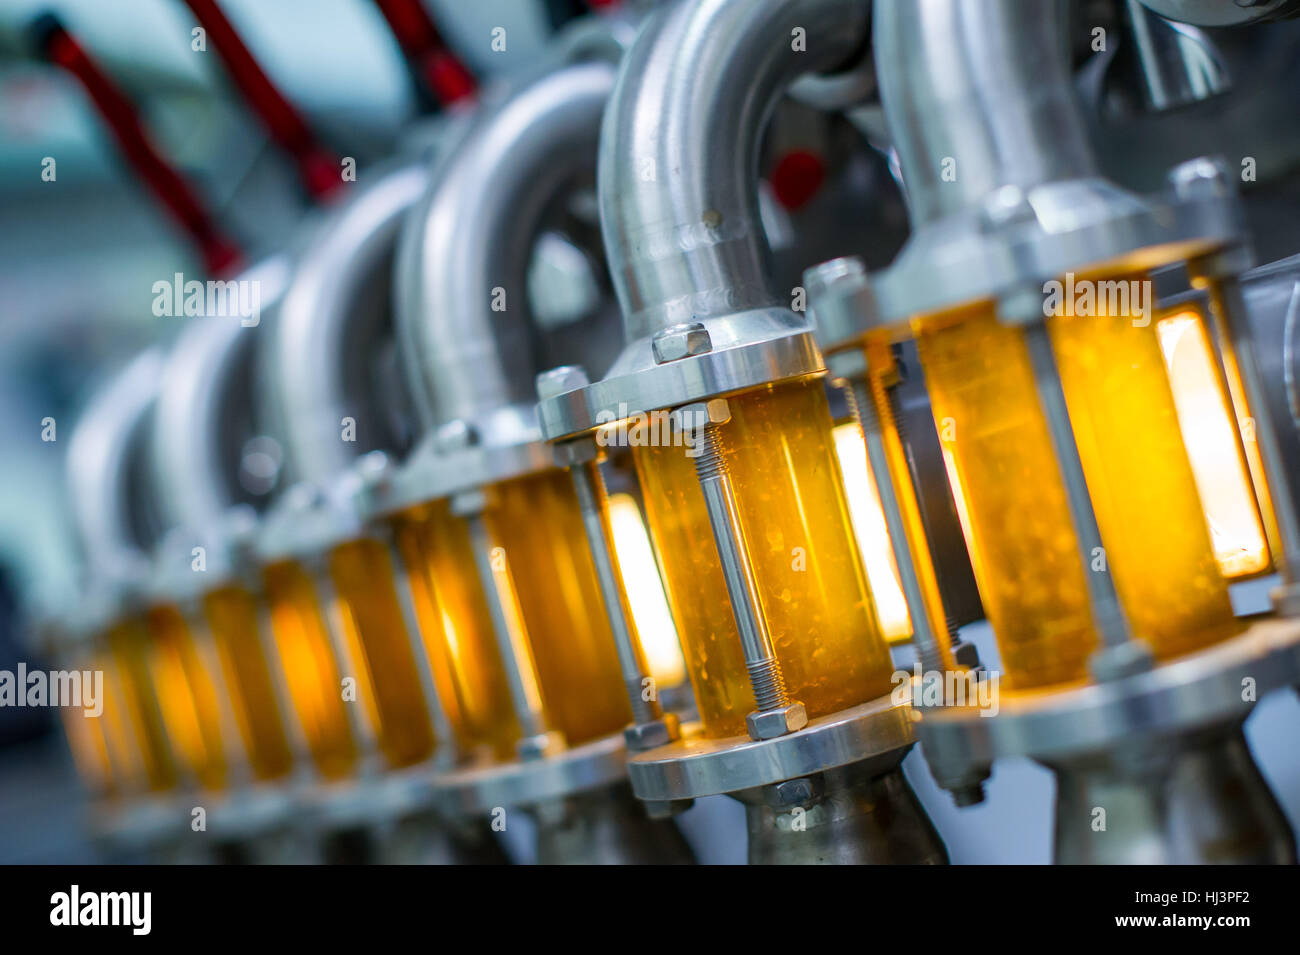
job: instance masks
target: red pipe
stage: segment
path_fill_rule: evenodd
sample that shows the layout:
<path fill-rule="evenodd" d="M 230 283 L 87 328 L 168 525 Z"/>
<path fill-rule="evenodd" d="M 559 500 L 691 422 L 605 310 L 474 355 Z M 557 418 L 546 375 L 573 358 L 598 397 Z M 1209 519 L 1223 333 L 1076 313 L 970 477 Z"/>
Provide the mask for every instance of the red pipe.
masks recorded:
<path fill-rule="evenodd" d="M 210 274 L 224 274 L 235 269 L 242 257 L 238 246 L 222 233 L 195 193 L 155 148 L 140 123 L 132 103 L 71 35 L 61 21 L 52 14 L 44 14 L 35 21 L 32 30 L 38 52 L 46 60 L 70 72 L 80 81 L 109 127 L 129 164 L 197 244 Z"/>
<path fill-rule="evenodd" d="M 294 158 L 301 181 L 315 200 L 325 199 L 343 185 L 340 159 L 319 143 L 299 113 L 264 72 L 230 21 L 215 0 L 184 0 L 212 41 L 235 84 L 248 104 L 258 115 L 277 144 Z"/>
<path fill-rule="evenodd" d="M 388 23 L 418 79 L 440 104 L 447 106 L 473 95 L 478 87 L 473 75 L 447 45 L 420 0 L 374 0 Z"/>

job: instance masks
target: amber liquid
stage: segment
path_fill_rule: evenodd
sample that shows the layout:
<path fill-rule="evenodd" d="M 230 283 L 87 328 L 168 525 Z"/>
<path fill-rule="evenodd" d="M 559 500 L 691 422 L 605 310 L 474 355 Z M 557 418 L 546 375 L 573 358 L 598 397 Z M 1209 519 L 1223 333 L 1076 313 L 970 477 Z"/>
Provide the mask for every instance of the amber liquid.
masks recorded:
<path fill-rule="evenodd" d="M 275 692 L 273 680 L 260 638 L 257 608 L 253 596 L 240 587 L 225 587 L 207 594 L 203 601 L 205 613 L 220 659 L 226 685 L 232 697 L 231 702 L 253 775 L 258 781 L 283 778 L 291 770 L 292 756 Z"/>
<path fill-rule="evenodd" d="M 188 626 L 179 610 L 170 606 L 160 606 L 149 610 L 147 617 L 152 643 L 150 659 L 152 673 L 166 728 L 179 756 L 204 788 L 219 790 L 226 784 L 227 766 L 221 733 L 219 705 L 211 678 L 204 668 Z"/>
<path fill-rule="evenodd" d="M 986 613 L 996 633 L 1009 686 L 1029 688 L 1087 679 L 1087 661 L 1098 642 L 1089 606 L 1084 568 L 1022 331 L 1000 324 L 990 308 L 968 311 L 959 323 L 920 332 L 918 342 L 939 434 L 966 507 L 972 559 Z M 1160 660 L 1201 647 L 1240 632 L 1214 555 L 1191 467 L 1182 443 L 1173 398 L 1153 323 L 1142 328 L 1129 314 L 1066 315 L 1048 320 L 1059 373 L 1105 552 L 1090 559 L 1106 563 L 1134 635 L 1148 642 Z"/>
<path fill-rule="evenodd" d="M 448 502 L 443 500 L 406 512 L 396 522 L 396 541 L 406 571 L 439 699 L 455 734 L 458 751 L 468 759 L 512 759 L 520 732 L 514 713 L 487 603 L 475 572 L 475 560 L 466 523 L 452 516 Z"/>
<path fill-rule="evenodd" d="M 292 703 L 317 770 L 325 779 L 338 779 L 353 773 L 358 759 L 357 744 L 352 735 L 342 697 L 342 678 L 333 653 L 315 588 L 308 573 L 297 562 L 285 561 L 268 566 L 263 574 L 271 610 L 271 624 Z"/>
<path fill-rule="evenodd" d="M 763 609 L 791 697 L 804 703 L 811 717 L 822 716 L 889 693 L 893 666 L 868 589 L 849 518 L 832 437 L 833 425 L 820 378 L 768 387 L 728 399 L 732 417 L 720 430 Z M 746 734 L 745 717 L 756 706 L 704 501 L 689 448 L 660 446 L 634 448 L 634 455 L 649 519 L 706 736 L 717 738 Z"/>
<path fill-rule="evenodd" d="M 114 625 L 106 635 L 106 641 L 114 662 L 126 718 L 142 762 L 147 787 L 154 792 L 174 788 L 178 781 L 178 772 L 150 668 L 149 657 L 150 636 L 142 619 L 127 618 Z"/>
<path fill-rule="evenodd" d="M 337 593 L 346 639 L 363 672 L 357 675 L 364 685 L 362 696 L 378 735 L 378 744 L 390 766 L 405 767 L 430 757 L 434 747 L 434 737 L 415 659 L 394 584 L 394 569 L 385 545 L 375 540 L 361 539 L 335 547 L 330 556 L 329 569 Z"/>
<path fill-rule="evenodd" d="M 485 520 L 495 546 L 500 547 L 511 572 L 534 660 L 549 725 L 561 732 L 571 746 L 622 730 L 631 721 L 631 711 L 618 663 L 615 647 L 571 476 L 566 471 L 550 470 L 497 485 Z"/>

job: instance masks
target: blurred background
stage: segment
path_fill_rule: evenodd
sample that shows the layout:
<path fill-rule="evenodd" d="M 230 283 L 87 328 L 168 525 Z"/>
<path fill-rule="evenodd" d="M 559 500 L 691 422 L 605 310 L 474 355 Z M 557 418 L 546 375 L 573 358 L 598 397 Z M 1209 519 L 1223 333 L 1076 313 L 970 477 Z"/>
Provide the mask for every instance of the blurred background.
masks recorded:
<path fill-rule="evenodd" d="M 134 101 L 158 149 L 185 173 L 227 231 L 253 253 L 285 241 L 307 205 L 290 163 L 241 105 L 214 50 L 195 52 L 190 44 L 193 16 L 181 0 L 0 0 L 0 669 L 13 669 L 20 658 L 37 665 L 21 636 L 24 619 L 78 600 L 77 556 L 64 495 L 63 451 L 85 396 L 145 345 L 170 339 L 185 320 L 154 317 L 152 284 L 161 276 L 204 271 L 187 241 L 128 170 L 81 87 L 68 74 L 33 59 L 27 31 L 38 13 L 54 10 Z M 1135 78 L 1134 54 L 1122 43 L 1123 2 L 1075 3 L 1075 41 L 1079 88 L 1092 116 L 1107 175 L 1132 188 L 1152 189 L 1172 163 L 1197 155 L 1221 153 L 1234 168 L 1252 159 L 1255 178 L 1242 182 L 1260 263 L 1300 253 L 1300 22 L 1207 33 L 1201 94 L 1156 110 Z M 222 0 L 222 6 L 272 79 L 334 152 L 355 158 L 360 172 L 390 153 L 419 104 L 394 36 L 371 0 Z M 0 707 L 0 863 L 94 861 L 82 821 L 84 803 L 52 711 Z M 958 815 L 914 752 L 907 763 L 911 778 L 957 861 L 1048 862 L 1052 776 L 1034 765 L 999 765 L 985 805 Z M 530 68 L 559 24 L 582 7 L 574 0 L 425 0 L 450 45 L 481 78 Z M 1300 827 L 1300 769 L 1292 741 L 1300 714 L 1295 698 L 1274 696 L 1247 727 L 1259 761 L 1296 827 Z M 718 797 L 688 813 L 683 825 L 704 845 L 704 861 L 743 861 L 743 817 L 738 806 Z M 491 50 L 491 30 L 506 23 L 510 30 L 506 52 Z M 1245 607 L 1265 605 L 1265 584 L 1239 595 Z M 995 655 L 983 627 L 970 632 L 988 661 Z M 1088 42 L 1098 25 L 1112 38 L 1100 52 Z M 57 181 L 41 178 L 47 156 L 57 159 Z M 56 421 L 57 440 L 41 440 L 46 418 Z M 858 119 L 865 130 L 880 127 L 866 109 Z M 1023 838 L 1005 843 L 1013 819 Z"/>

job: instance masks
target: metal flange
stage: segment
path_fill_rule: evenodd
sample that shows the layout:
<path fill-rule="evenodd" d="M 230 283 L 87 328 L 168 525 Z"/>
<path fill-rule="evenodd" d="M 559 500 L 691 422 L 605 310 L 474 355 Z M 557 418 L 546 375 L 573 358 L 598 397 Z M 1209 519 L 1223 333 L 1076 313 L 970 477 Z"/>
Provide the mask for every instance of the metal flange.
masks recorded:
<path fill-rule="evenodd" d="M 791 379 L 824 373 L 825 366 L 810 329 L 803 318 L 783 308 L 773 307 L 706 319 L 700 324 L 711 340 L 709 350 L 669 360 L 657 355 L 652 337 L 630 341 L 604 380 L 542 400 L 537 406 L 542 435 L 550 441 L 572 438 L 620 420 Z"/>
<path fill-rule="evenodd" d="M 365 485 L 358 498 L 358 511 L 367 519 L 376 519 L 392 515 L 407 508 L 449 497 L 460 492 L 488 486 L 554 468 L 554 452 L 549 444 L 535 436 L 515 443 L 501 445 L 471 444 L 453 450 L 439 451 L 432 439 L 420 444 L 403 465 L 365 476 Z"/>
<path fill-rule="evenodd" d="M 298 794 L 290 785 L 258 785 L 204 798 L 201 804 L 206 805 L 208 831 L 222 840 L 250 839 L 271 831 L 296 825 L 298 809 Z"/>
<path fill-rule="evenodd" d="M 340 829 L 380 824 L 433 807 L 428 770 L 418 769 L 391 771 L 315 785 L 301 790 L 300 807 L 304 826 L 331 829 Z"/>
<path fill-rule="evenodd" d="M 982 772 L 1000 757 L 1025 756 L 1047 763 L 1093 752 L 1106 751 L 1140 737 L 1160 737 L 1243 719 L 1262 694 L 1300 681 L 1300 619 L 1267 617 L 1259 619 L 1239 636 L 1130 676 L 1063 689 L 1001 692 L 996 713 L 977 706 L 916 706 L 917 733 L 936 780 L 947 788 Z"/>
<path fill-rule="evenodd" d="M 627 758 L 627 772 L 635 795 L 649 802 L 666 803 L 736 792 L 802 777 L 873 758 L 910 746 L 914 741 L 908 687 L 902 687 L 896 699 L 887 696 L 811 721 L 804 729 L 773 739 L 754 741 L 747 736 L 708 740 L 701 735 L 699 723 L 683 727 L 683 740 Z"/>
<path fill-rule="evenodd" d="M 827 287 L 818 306 L 819 341 L 828 351 L 848 346 L 867 334 L 882 334 L 898 339 L 912 337 L 911 320 L 980 301 L 1011 302 L 1029 291 L 1041 294 L 1041 284 L 1071 272 L 1092 277 L 1110 277 L 1203 257 L 1241 244 L 1244 236 L 1232 183 L 1219 162 L 1198 158 L 1173 168 L 1168 191 L 1147 197 L 1130 193 L 1102 179 L 1068 180 L 1041 185 L 1027 191 L 1007 185 L 991 194 L 980 208 L 942 218 L 917 229 L 893 264 L 869 277 L 832 267 L 824 276 Z"/>
<path fill-rule="evenodd" d="M 469 816 L 486 814 L 499 807 L 527 807 L 611 784 L 626 778 L 626 753 L 622 733 L 612 735 L 542 758 L 458 769 L 429 776 L 437 803 L 450 815 Z"/>
<path fill-rule="evenodd" d="M 147 853 L 180 839 L 189 831 L 189 813 L 194 801 L 180 794 L 132 799 L 128 804 L 118 805 L 107 802 L 95 807 L 92 816 L 92 829 L 95 840 L 112 850 Z"/>

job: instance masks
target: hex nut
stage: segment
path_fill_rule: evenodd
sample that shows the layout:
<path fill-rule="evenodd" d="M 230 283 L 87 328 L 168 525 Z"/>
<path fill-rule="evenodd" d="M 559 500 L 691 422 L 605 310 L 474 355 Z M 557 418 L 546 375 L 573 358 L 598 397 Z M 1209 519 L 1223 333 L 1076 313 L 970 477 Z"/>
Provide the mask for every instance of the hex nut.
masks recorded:
<path fill-rule="evenodd" d="M 800 730 L 808 724 L 807 712 L 803 704 L 796 701 L 784 707 L 772 710 L 751 712 L 746 718 L 747 728 L 752 739 L 757 740 L 773 739 Z"/>
<path fill-rule="evenodd" d="M 819 797 L 824 789 L 819 780 L 812 777 L 802 777 L 777 783 L 768 788 L 767 793 L 769 803 L 776 808 L 788 808 L 806 805 Z"/>
<path fill-rule="evenodd" d="M 1180 163 L 1172 168 L 1167 175 L 1167 181 L 1175 197 L 1184 200 L 1188 200 L 1203 196 L 1223 197 L 1232 194 L 1233 184 L 1221 162 L 1213 158 L 1203 156 Z"/>
<path fill-rule="evenodd" d="M 551 731 L 532 736 L 521 738 L 516 745 L 516 753 L 521 760 L 530 760 L 543 758 L 561 752 L 566 748 L 562 733 Z"/>
<path fill-rule="evenodd" d="M 445 423 L 436 429 L 433 441 L 435 449 L 441 454 L 449 454 L 464 450 L 472 446 L 478 442 L 478 435 L 476 429 L 469 423 L 459 418 Z"/>
<path fill-rule="evenodd" d="M 662 364 L 709 352 L 713 349 L 710 336 L 703 323 L 694 322 L 674 325 L 657 333 L 652 340 L 652 351 L 657 364 Z"/>
<path fill-rule="evenodd" d="M 631 725 L 624 730 L 625 743 L 630 751 L 641 752 L 668 744 L 680 738 L 680 727 L 676 715 L 667 712 L 661 718 L 644 723 Z"/>
<path fill-rule="evenodd" d="M 589 436 L 554 444 L 553 449 L 553 457 L 558 467 L 569 468 L 599 460 L 601 455 L 600 450 L 594 437 Z"/>
<path fill-rule="evenodd" d="M 716 398 L 706 401 L 696 402 L 678 407 L 672 411 L 671 418 L 674 428 L 685 433 L 691 433 L 710 425 L 719 425 L 727 423 L 731 417 L 727 399 Z"/>
<path fill-rule="evenodd" d="M 589 378 L 583 366 L 570 365 L 553 368 L 538 374 L 535 381 L 538 399 L 542 401 L 585 387 L 590 384 Z"/>

